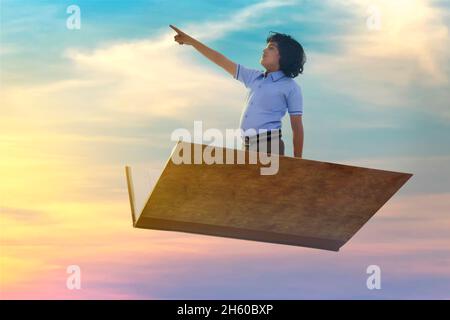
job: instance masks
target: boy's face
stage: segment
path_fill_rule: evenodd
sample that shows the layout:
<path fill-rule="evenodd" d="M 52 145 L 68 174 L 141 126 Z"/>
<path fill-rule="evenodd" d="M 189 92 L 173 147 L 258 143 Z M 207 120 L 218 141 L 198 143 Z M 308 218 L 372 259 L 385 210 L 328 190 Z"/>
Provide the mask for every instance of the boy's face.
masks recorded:
<path fill-rule="evenodd" d="M 269 42 L 263 51 L 263 54 L 260 61 L 261 65 L 262 65 L 269 71 L 274 71 L 279 69 L 279 61 L 280 57 L 278 49 L 278 46 L 276 42 Z"/>

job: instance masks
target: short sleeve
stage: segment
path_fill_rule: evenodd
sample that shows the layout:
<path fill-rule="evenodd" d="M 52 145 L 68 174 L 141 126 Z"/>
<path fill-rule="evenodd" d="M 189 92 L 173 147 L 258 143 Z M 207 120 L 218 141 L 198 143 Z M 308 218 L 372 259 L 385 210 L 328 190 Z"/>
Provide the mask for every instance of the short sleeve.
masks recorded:
<path fill-rule="evenodd" d="M 291 115 L 302 115 L 303 113 L 303 98 L 300 86 L 294 82 L 294 86 L 288 94 L 287 99 L 288 113 Z"/>
<path fill-rule="evenodd" d="M 247 68 L 240 64 L 237 64 L 236 71 L 236 75 L 235 73 L 234 78 L 241 82 L 248 88 L 250 85 L 262 72 L 254 69 Z"/>

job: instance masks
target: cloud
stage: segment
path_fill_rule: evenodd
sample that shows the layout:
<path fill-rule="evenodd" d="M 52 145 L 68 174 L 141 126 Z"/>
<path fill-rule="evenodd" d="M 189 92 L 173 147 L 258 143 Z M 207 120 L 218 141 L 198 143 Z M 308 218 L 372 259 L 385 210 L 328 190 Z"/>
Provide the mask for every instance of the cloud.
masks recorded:
<path fill-rule="evenodd" d="M 339 49 L 332 53 L 320 51 L 309 52 L 307 68 L 308 78 L 315 82 L 322 81 L 324 90 L 339 93 L 359 104 L 358 108 L 401 108 L 428 112 L 438 117 L 444 117 L 450 121 L 450 115 L 445 101 L 450 100 L 448 88 L 450 69 L 448 63 L 450 56 L 450 48 L 441 44 L 449 42 L 449 35 L 444 14 L 428 0 L 398 1 L 379 0 L 377 1 L 362 1 L 342 2 L 338 8 L 340 12 L 350 13 L 349 22 L 338 18 L 336 28 L 344 24 L 346 32 L 339 31 L 333 36 L 325 36 L 322 41 L 340 43 Z M 366 22 L 370 15 L 367 10 L 370 5 L 375 6 L 380 12 L 381 29 L 377 31 L 367 29 Z M 421 92 L 432 92 L 434 97 L 432 104 Z M 428 108 L 422 108 L 425 102 Z"/>
<path fill-rule="evenodd" d="M 238 89 L 234 83 L 231 75 L 222 74 L 220 75 L 196 64 L 190 58 L 185 56 L 191 48 L 179 48 L 170 42 L 159 43 L 151 40 L 144 40 L 128 44 L 117 44 L 104 49 L 98 49 L 88 55 L 78 52 L 68 52 L 69 57 L 83 73 L 102 81 L 108 78 L 118 79 L 116 83 L 112 84 L 111 93 L 100 100 L 103 106 L 112 112 L 127 113 L 149 117 L 154 116 L 161 117 L 184 118 L 195 106 L 236 107 L 238 103 L 236 96 L 239 96 Z M 209 108 L 209 112 L 213 111 Z"/>
<path fill-rule="evenodd" d="M 291 0 L 273 1 L 269 0 L 247 6 L 229 17 L 229 18 L 222 21 L 209 21 L 199 24 L 196 23 L 186 26 L 186 32 L 188 33 L 192 32 L 192 35 L 201 39 L 208 40 L 213 40 L 225 36 L 228 32 L 239 31 L 249 28 L 254 28 L 261 25 L 265 25 L 268 23 L 264 20 L 264 16 L 268 15 L 270 16 L 271 11 L 277 8 L 281 7 L 298 5 L 300 1 Z"/>
<path fill-rule="evenodd" d="M 0 56 L 7 55 L 15 54 L 16 53 L 20 51 L 20 50 L 17 45 L 7 44 L 3 44 L 2 42 L 2 44 L 0 47 Z"/>
<path fill-rule="evenodd" d="M 14 219 L 19 223 L 37 223 L 42 222 L 42 219 L 45 219 L 45 213 L 39 210 L 35 210 L 26 208 L 14 208 L 10 207 L 0 206 L 0 214 L 3 220 L 6 217 Z"/>

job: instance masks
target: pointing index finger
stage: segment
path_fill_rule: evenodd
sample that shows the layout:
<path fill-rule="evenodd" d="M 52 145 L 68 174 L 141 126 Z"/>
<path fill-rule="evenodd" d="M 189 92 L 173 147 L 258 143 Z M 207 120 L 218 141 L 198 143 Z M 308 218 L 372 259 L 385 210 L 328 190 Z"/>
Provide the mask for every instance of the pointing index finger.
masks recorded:
<path fill-rule="evenodd" d="M 183 34 L 183 32 L 174 26 L 173 25 L 169 25 L 171 28 L 179 34 Z"/>

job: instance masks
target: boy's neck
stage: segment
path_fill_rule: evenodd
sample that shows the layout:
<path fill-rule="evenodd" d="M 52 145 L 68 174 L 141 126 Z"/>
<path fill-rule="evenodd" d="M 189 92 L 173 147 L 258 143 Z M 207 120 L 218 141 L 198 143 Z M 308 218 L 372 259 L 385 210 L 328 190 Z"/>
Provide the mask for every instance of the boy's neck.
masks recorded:
<path fill-rule="evenodd" d="M 275 72 L 281 70 L 279 68 L 275 70 L 266 69 L 266 71 L 264 73 L 264 77 L 267 77 L 269 73 Z"/>

